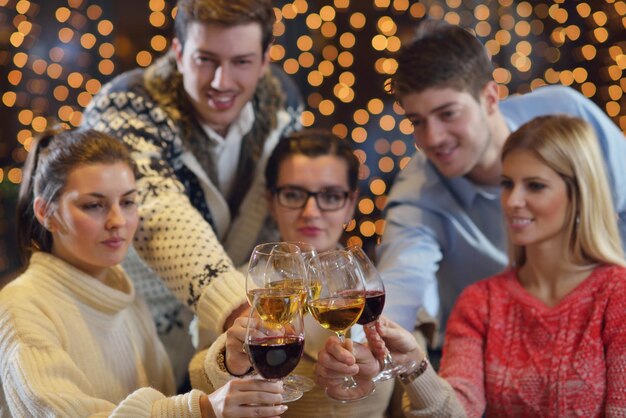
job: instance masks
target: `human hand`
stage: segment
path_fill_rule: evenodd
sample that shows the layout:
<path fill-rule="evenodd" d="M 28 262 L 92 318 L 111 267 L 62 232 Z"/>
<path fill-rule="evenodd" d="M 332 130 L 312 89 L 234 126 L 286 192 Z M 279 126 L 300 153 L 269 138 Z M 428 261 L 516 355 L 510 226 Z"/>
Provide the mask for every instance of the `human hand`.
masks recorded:
<path fill-rule="evenodd" d="M 251 365 L 249 358 L 244 349 L 244 344 L 248 317 L 239 317 L 234 321 L 232 326 L 226 331 L 226 342 L 225 347 L 226 351 L 225 358 L 226 367 L 231 374 L 236 375 L 243 375 L 250 369 Z"/>
<path fill-rule="evenodd" d="M 420 362 L 425 356 L 413 335 L 393 321 L 383 316 L 377 321 L 375 330 L 364 326 L 365 333 L 368 341 L 368 344 L 376 358 L 382 358 L 388 348 L 395 361 L 401 364 L 406 364 L 412 361 Z"/>
<path fill-rule="evenodd" d="M 273 382 L 265 380 L 253 378 L 246 378 L 244 379 L 234 379 L 229 382 L 216 391 L 207 396 L 211 406 L 204 405 L 204 408 L 210 408 L 211 410 L 202 409 L 204 404 L 201 401 L 202 417 L 229 418 L 259 417 L 276 418 L 287 410 L 287 406 L 280 404 L 282 401 L 282 382 Z"/>
<path fill-rule="evenodd" d="M 367 345 L 356 343 L 349 339 L 346 339 L 343 345 L 335 335 L 327 339 L 325 346 L 318 354 L 318 360 L 315 366 L 315 379 L 317 384 L 327 388 L 341 385 L 345 376 L 354 376 L 356 380 L 369 380 L 377 374 L 379 370 L 379 363 L 373 356 L 371 351 Z"/>

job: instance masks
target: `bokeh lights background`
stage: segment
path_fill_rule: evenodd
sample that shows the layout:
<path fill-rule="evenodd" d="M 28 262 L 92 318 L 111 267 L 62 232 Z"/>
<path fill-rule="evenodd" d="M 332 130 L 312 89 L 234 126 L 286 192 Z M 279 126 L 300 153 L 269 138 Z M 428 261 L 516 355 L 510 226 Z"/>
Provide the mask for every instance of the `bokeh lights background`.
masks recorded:
<path fill-rule="evenodd" d="M 274 2 L 278 22 L 275 28 L 276 43 L 271 50 L 271 58 L 295 79 L 307 106 L 302 118 L 303 125 L 332 129 L 339 136 L 353 142 L 363 166 L 360 174 L 361 192 L 355 218 L 347 227 L 351 241 L 373 246 L 385 228 L 381 213 L 394 176 L 406 163 L 414 150 L 411 138 L 411 127 L 383 86 L 396 68 L 395 54 L 410 37 L 415 22 L 427 16 L 463 26 L 473 31 L 489 49 L 495 63 L 494 78 L 500 85 L 502 97 L 532 90 L 542 85 L 558 83 L 574 87 L 598 104 L 626 132 L 626 77 L 626 2 L 615 0 L 516 1 L 512 0 L 296 0 Z M 139 66 L 146 67 L 170 47 L 176 1 L 66 0 L 0 0 L 0 275 L 19 266 L 14 246 L 14 204 L 21 177 L 21 167 L 34 135 L 55 124 L 62 123 L 72 127 L 80 125 L 83 109 L 106 81 L 123 71 Z"/>

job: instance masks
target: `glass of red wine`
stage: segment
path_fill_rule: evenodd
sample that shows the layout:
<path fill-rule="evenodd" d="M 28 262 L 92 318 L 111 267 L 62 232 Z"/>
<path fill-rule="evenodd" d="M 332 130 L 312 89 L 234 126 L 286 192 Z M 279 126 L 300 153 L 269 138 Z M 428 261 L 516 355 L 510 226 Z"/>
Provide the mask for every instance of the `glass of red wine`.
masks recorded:
<path fill-rule="evenodd" d="M 365 306 L 363 312 L 357 322 L 370 330 L 376 330 L 376 324 L 383 310 L 385 301 L 385 291 L 383 282 L 381 277 L 371 260 L 359 246 L 351 246 L 346 250 L 351 254 L 359 268 L 359 273 L 362 277 L 365 287 Z M 387 350 L 385 356 L 380 360 L 381 364 L 381 371 L 373 379 L 374 382 L 379 382 L 395 378 L 397 375 L 410 369 L 413 365 L 400 365 L 395 362 Z"/>
<path fill-rule="evenodd" d="M 317 284 L 308 286 L 308 308 L 312 315 L 324 328 L 334 331 L 343 345 L 345 334 L 350 327 L 356 323 L 362 312 L 365 302 L 365 290 L 364 283 L 359 273 L 357 264 L 349 252 L 344 250 L 335 250 L 319 253 L 316 265 L 309 265 L 309 282 Z M 370 380 L 356 380 L 351 376 L 345 376 L 341 385 L 326 388 L 326 393 L 330 398 L 342 402 L 348 402 L 360 400 L 372 394 L 376 385 Z"/>
<path fill-rule="evenodd" d="M 249 303 L 251 304 L 256 294 L 263 302 L 259 309 L 263 309 L 262 314 L 266 317 L 273 315 L 277 317 L 284 315 L 291 315 L 290 311 L 295 305 L 286 306 L 287 296 L 292 295 L 299 295 L 301 300 L 300 309 L 305 309 L 307 277 L 306 268 L 309 259 L 317 256 L 315 249 L 308 244 L 297 242 L 271 242 L 257 245 L 252 252 L 246 276 L 246 290 Z M 287 385 L 293 387 L 300 391 L 305 392 L 312 390 L 315 385 L 314 381 L 304 376 L 296 375 L 289 375 L 282 381 Z"/>
<path fill-rule="evenodd" d="M 311 390 L 315 387 L 315 382 L 308 377 L 292 373 L 283 379 L 283 381 L 286 385 L 295 387 L 297 389 L 303 392 L 307 392 Z M 286 243 L 296 245 L 300 250 L 301 254 L 306 266 L 316 263 L 318 253 L 315 247 L 311 244 L 299 241 L 289 241 Z M 308 274 L 302 279 L 291 279 L 291 286 L 298 288 L 298 290 L 303 290 L 302 297 L 302 302 L 303 316 L 307 314 L 306 295 L 306 290 L 309 285 Z M 285 283 L 289 286 L 289 281 Z M 306 320 L 305 322 L 305 329 L 306 327 Z"/>
<path fill-rule="evenodd" d="M 303 351 L 305 338 L 300 295 L 291 293 L 283 293 L 282 305 L 287 308 L 280 316 L 267 315 L 267 312 L 276 312 L 266 309 L 267 299 L 260 294 L 254 295 L 246 329 L 245 346 L 251 363 L 258 374 L 265 379 L 278 382 L 291 373 L 300 361 Z M 284 404 L 302 398 L 303 392 L 284 384 L 282 396 Z M 276 294 L 271 302 L 275 304 Z"/>

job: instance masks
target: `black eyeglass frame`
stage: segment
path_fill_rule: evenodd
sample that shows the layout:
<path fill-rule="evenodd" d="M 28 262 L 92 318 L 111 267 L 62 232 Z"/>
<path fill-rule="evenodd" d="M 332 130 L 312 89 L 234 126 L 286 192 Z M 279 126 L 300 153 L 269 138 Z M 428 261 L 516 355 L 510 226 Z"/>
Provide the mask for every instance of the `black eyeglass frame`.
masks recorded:
<path fill-rule="evenodd" d="M 329 189 L 323 189 L 317 192 L 312 192 L 306 189 L 295 186 L 284 186 L 282 187 L 276 187 L 272 189 L 272 194 L 276 197 L 279 204 L 284 207 L 290 209 L 301 209 L 305 207 L 311 196 L 314 197 L 316 204 L 320 211 L 329 212 L 343 209 L 348 202 L 351 192 L 343 190 Z M 288 205 L 281 201 L 281 192 L 284 190 L 296 190 L 306 194 L 306 197 L 301 205 L 297 206 Z M 319 195 L 325 193 L 331 192 L 339 194 L 344 199 L 340 206 L 329 209 L 325 208 L 320 204 Z"/>

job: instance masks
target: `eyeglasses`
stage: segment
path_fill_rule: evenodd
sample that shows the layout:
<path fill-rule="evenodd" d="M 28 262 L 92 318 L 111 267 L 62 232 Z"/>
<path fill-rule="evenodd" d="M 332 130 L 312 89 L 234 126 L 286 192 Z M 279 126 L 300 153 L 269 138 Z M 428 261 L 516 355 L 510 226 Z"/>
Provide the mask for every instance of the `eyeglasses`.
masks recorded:
<path fill-rule="evenodd" d="M 331 211 L 338 210 L 344 207 L 348 199 L 349 192 L 344 190 L 331 188 L 327 189 L 323 189 L 317 192 L 313 192 L 299 187 L 291 186 L 273 188 L 273 193 L 277 196 L 278 202 L 281 206 L 292 209 L 301 209 L 306 205 L 310 197 L 313 196 L 320 210 L 325 211 Z"/>

